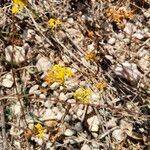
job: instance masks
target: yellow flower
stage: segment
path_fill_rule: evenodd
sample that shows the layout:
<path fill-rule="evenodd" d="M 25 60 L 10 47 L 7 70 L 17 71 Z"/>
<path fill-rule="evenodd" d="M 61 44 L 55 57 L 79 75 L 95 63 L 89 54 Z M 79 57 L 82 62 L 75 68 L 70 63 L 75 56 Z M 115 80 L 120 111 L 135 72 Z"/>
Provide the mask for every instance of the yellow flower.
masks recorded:
<path fill-rule="evenodd" d="M 61 23 L 60 24 L 60 20 L 51 18 L 48 22 L 50 27 L 50 28 L 54 29 L 52 28 L 56 28 L 60 27 Z"/>
<path fill-rule="evenodd" d="M 91 90 L 82 88 L 80 89 L 79 89 L 74 93 L 74 97 L 75 99 L 80 101 L 81 102 L 85 104 L 88 104 L 90 100 Z"/>
<path fill-rule="evenodd" d="M 86 60 L 95 60 L 96 56 L 96 54 L 93 50 L 92 52 L 90 52 L 85 56 Z"/>
<path fill-rule="evenodd" d="M 12 11 L 13 14 L 16 14 L 23 9 L 23 7 L 27 5 L 27 1 L 25 0 L 13 0 Z"/>
<path fill-rule="evenodd" d="M 43 132 L 39 132 L 41 133 L 37 134 L 37 137 L 40 138 L 44 138 L 44 133 Z"/>
<path fill-rule="evenodd" d="M 38 124 L 35 125 L 35 127 L 38 131 L 42 131 L 43 129 L 42 125 L 38 123 Z"/>
<path fill-rule="evenodd" d="M 17 14 L 20 10 L 18 6 L 14 4 L 13 4 L 12 8 L 12 12 L 13 14 Z"/>
<path fill-rule="evenodd" d="M 49 70 L 45 78 L 46 81 L 50 84 L 54 83 L 55 82 L 64 83 L 66 78 L 67 77 L 71 77 L 72 75 L 72 70 L 70 69 L 66 69 L 66 68 L 59 65 L 54 65 L 51 70 Z"/>
<path fill-rule="evenodd" d="M 28 2 L 26 1 L 28 0 L 13 0 L 13 3 L 20 6 L 26 6 Z"/>
<path fill-rule="evenodd" d="M 43 128 L 41 124 L 40 125 L 39 123 L 35 125 L 35 127 L 38 133 L 37 136 L 39 138 L 44 138 Z"/>

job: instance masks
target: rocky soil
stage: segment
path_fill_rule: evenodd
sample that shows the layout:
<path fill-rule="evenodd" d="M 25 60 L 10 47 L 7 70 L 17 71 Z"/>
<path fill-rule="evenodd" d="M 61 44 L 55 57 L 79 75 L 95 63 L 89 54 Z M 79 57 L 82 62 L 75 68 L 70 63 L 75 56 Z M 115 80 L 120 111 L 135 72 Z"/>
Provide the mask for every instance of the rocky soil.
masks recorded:
<path fill-rule="evenodd" d="M 0 1 L 0 149 L 25 150 L 103 150 L 148 150 L 150 147 L 150 50 L 150 4 L 149 0 L 128 0 L 124 1 L 120 0 L 49 0 L 19 0 L 9 1 Z"/>

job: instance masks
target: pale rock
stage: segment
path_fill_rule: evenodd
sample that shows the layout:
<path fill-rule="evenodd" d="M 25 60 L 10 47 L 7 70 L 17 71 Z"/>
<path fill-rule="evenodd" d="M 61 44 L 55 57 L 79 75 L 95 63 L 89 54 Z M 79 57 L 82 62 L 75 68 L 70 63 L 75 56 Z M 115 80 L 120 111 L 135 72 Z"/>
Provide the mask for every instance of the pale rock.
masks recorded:
<path fill-rule="evenodd" d="M 29 94 L 36 94 L 37 89 L 38 91 L 39 85 L 35 85 L 31 87 L 29 91 Z"/>
<path fill-rule="evenodd" d="M 111 128 L 117 126 L 116 121 L 117 123 L 117 119 L 116 118 L 112 118 L 107 122 L 106 123 L 107 128 Z"/>
<path fill-rule="evenodd" d="M 68 99 L 66 95 L 62 92 L 61 92 L 59 96 L 59 100 L 62 101 L 66 101 Z"/>
<path fill-rule="evenodd" d="M 42 99 L 45 99 L 47 97 L 43 94 L 41 94 L 38 96 Z"/>
<path fill-rule="evenodd" d="M 92 113 L 93 109 L 91 106 L 88 106 L 87 114 L 88 114 Z"/>
<path fill-rule="evenodd" d="M 143 13 L 146 18 L 149 18 L 150 16 L 150 9 L 147 10 L 146 9 Z"/>
<path fill-rule="evenodd" d="M 123 39 L 124 38 L 124 34 L 122 33 L 118 33 L 117 36 L 118 39 Z"/>
<path fill-rule="evenodd" d="M 61 111 L 60 110 L 58 107 L 54 107 L 53 106 L 52 111 L 57 114 L 57 112 Z"/>
<path fill-rule="evenodd" d="M 138 62 L 139 66 L 141 67 L 143 71 L 148 71 L 150 66 L 150 60 L 149 62 L 150 58 L 148 55 L 145 55 L 145 56 L 141 58 Z"/>
<path fill-rule="evenodd" d="M 37 141 L 37 143 L 41 146 L 43 143 L 43 141 L 40 137 Z"/>
<path fill-rule="evenodd" d="M 75 131 L 70 129 L 66 129 L 64 135 L 70 137 L 68 136 L 73 136 L 75 133 Z"/>
<path fill-rule="evenodd" d="M 100 127 L 96 124 L 94 124 L 92 125 L 90 130 L 93 132 L 98 132 L 99 128 Z"/>
<path fill-rule="evenodd" d="M 59 96 L 59 92 L 55 91 L 53 92 L 53 96 L 58 97 Z"/>
<path fill-rule="evenodd" d="M 12 135 L 18 137 L 24 132 L 22 129 L 19 129 L 13 126 L 11 126 L 10 133 L 9 131 L 10 135 Z"/>
<path fill-rule="evenodd" d="M 21 149 L 20 141 L 18 141 L 14 140 L 14 144 L 17 149 Z"/>
<path fill-rule="evenodd" d="M 60 86 L 60 91 L 64 90 L 64 86 Z"/>
<path fill-rule="evenodd" d="M 140 40 L 144 38 L 144 35 L 141 33 L 137 33 L 139 32 L 135 33 L 131 36 L 135 38 L 136 38 Z"/>
<path fill-rule="evenodd" d="M 44 104 L 44 105 L 46 108 L 50 108 L 52 105 L 51 101 L 47 100 Z"/>
<path fill-rule="evenodd" d="M 50 149 L 53 144 L 53 143 L 48 141 L 47 143 L 46 141 L 46 148 L 49 149 Z"/>
<path fill-rule="evenodd" d="M 56 116 L 57 120 L 61 120 L 63 117 L 63 113 L 59 112 L 58 111 Z"/>
<path fill-rule="evenodd" d="M 1 78 L 3 78 L 1 82 L 1 85 L 7 88 L 11 88 L 12 87 L 14 82 L 12 74 L 9 73 L 5 75 Z"/>
<path fill-rule="evenodd" d="M 95 116 L 97 115 L 93 116 L 87 119 L 87 122 L 89 126 L 89 128 L 91 131 L 96 132 L 99 130 L 99 121 L 97 116 Z"/>
<path fill-rule="evenodd" d="M 74 19 L 72 18 L 68 18 L 67 21 L 69 24 L 74 24 Z"/>
<path fill-rule="evenodd" d="M 131 34 L 136 30 L 136 29 L 132 23 L 126 23 L 126 25 L 124 29 L 124 33 L 125 32 L 130 35 Z"/>
<path fill-rule="evenodd" d="M 68 90 L 73 90 L 77 88 L 78 87 L 78 83 L 72 80 L 69 80 L 65 82 L 65 85 Z"/>
<path fill-rule="evenodd" d="M 31 29 L 27 30 L 26 40 L 29 41 L 33 39 L 35 35 L 35 31 Z"/>
<path fill-rule="evenodd" d="M 43 82 L 41 86 L 44 87 L 48 86 L 48 83 L 47 82 Z"/>
<path fill-rule="evenodd" d="M 64 121 L 69 123 L 70 122 L 72 117 L 70 115 L 66 115 L 64 119 Z"/>
<path fill-rule="evenodd" d="M 99 102 L 100 100 L 100 95 L 97 93 L 92 93 L 90 97 L 90 100 L 94 103 L 95 102 Z"/>
<path fill-rule="evenodd" d="M 36 64 L 36 66 L 39 72 L 40 71 L 47 72 L 52 66 L 52 65 L 50 61 L 47 57 L 42 57 L 40 58 L 39 58 Z"/>
<path fill-rule="evenodd" d="M 33 130 L 34 128 L 34 124 L 33 123 L 29 123 L 28 126 L 29 129 Z"/>
<path fill-rule="evenodd" d="M 127 44 L 131 43 L 130 42 L 130 39 L 128 38 L 124 38 L 123 41 Z"/>
<path fill-rule="evenodd" d="M 83 114 L 83 110 L 79 109 L 77 111 L 77 116 L 80 118 Z"/>
<path fill-rule="evenodd" d="M 133 63 L 130 63 L 126 61 L 127 62 L 121 63 L 123 64 L 118 64 L 114 70 L 114 73 L 118 76 L 122 78 L 124 78 L 128 80 L 128 82 L 129 80 L 131 84 L 136 85 L 139 80 L 141 76 L 141 74 L 137 68 L 137 65 Z"/>
<path fill-rule="evenodd" d="M 94 50 L 94 48 L 95 50 L 94 43 L 91 44 L 87 46 L 88 51 L 90 51 L 90 52 Z"/>
<path fill-rule="evenodd" d="M 14 115 L 19 116 L 22 114 L 21 111 L 21 106 L 19 102 L 16 102 L 16 104 L 13 104 L 11 108 Z"/>
<path fill-rule="evenodd" d="M 112 136 L 115 140 L 115 141 L 119 142 L 124 141 L 122 140 L 126 137 L 125 136 L 124 132 L 120 129 L 117 129 L 112 132 Z"/>
<path fill-rule="evenodd" d="M 55 82 L 50 86 L 51 91 L 52 90 L 55 90 L 59 88 L 60 84 L 61 83 Z"/>
<path fill-rule="evenodd" d="M 56 119 L 56 116 L 52 110 L 48 108 L 48 109 L 45 110 L 45 112 L 42 117 L 43 120 Z"/>
<path fill-rule="evenodd" d="M 17 64 L 24 62 L 26 59 L 26 53 L 24 48 L 23 47 L 15 46 L 14 45 L 14 50 L 12 46 L 9 46 L 5 48 L 5 57 L 6 61 L 11 62 L 12 56 L 12 52 L 13 54 L 13 59 L 14 63 L 18 63 Z"/>
<path fill-rule="evenodd" d="M 93 131 L 92 134 L 93 137 L 96 138 L 98 137 L 98 134 L 97 133 Z"/>
<path fill-rule="evenodd" d="M 89 145 L 85 144 L 81 147 L 81 150 L 92 150 Z"/>
<path fill-rule="evenodd" d="M 81 122 L 77 122 L 74 127 L 74 130 L 78 132 L 81 131 L 82 131 L 83 127 Z"/>
<path fill-rule="evenodd" d="M 78 84 L 80 84 L 80 86 L 86 86 L 87 84 L 87 82 L 86 81 L 82 81 Z"/>
<path fill-rule="evenodd" d="M 116 40 L 115 38 L 110 38 L 108 41 L 108 43 L 112 45 L 115 44 Z"/>
<path fill-rule="evenodd" d="M 36 34 L 35 37 L 35 38 L 38 44 L 39 42 L 39 44 L 43 43 L 43 41 L 41 37 L 42 36 L 40 36 Z"/>

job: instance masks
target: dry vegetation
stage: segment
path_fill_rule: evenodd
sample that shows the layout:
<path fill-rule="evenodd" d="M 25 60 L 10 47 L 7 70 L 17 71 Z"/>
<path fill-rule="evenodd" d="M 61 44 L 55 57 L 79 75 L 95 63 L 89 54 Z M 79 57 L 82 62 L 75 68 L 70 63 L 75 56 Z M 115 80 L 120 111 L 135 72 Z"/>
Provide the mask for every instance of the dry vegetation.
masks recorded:
<path fill-rule="evenodd" d="M 146 150 L 150 149 L 150 84 L 149 63 L 150 57 L 149 53 L 150 45 L 150 4 L 149 0 L 16 0 L 12 1 L 8 0 L 1 0 L 0 3 L 0 149 L 25 150 L 57 150 L 59 149 L 66 150 Z"/>

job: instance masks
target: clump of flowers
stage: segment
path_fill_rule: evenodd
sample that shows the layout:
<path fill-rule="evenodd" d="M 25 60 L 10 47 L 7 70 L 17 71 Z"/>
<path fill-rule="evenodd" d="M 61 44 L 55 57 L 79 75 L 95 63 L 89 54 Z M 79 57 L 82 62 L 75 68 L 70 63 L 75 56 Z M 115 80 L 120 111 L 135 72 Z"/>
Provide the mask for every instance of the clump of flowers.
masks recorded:
<path fill-rule="evenodd" d="M 81 88 L 79 89 L 75 92 L 73 96 L 75 97 L 73 98 L 85 104 L 88 104 L 90 101 L 90 97 L 92 92 L 91 91 L 91 90 L 83 88 Z"/>
<path fill-rule="evenodd" d="M 96 59 L 96 53 L 93 51 L 92 51 L 88 53 L 87 54 L 85 57 L 86 60 L 90 60 L 91 61 Z"/>
<path fill-rule="evenodd" d="M 48 22 L 51 29 L 58 29 L 56 28 L 60 27 L 61 23 L 59 19 L 55 19 L 51 18 Z"/>
<path fill-rule="evenodd" d="M 13 0 L 12 9 L 12 13 L 15 14 L 16 14 L 22 10 L 24 6 L 26 6 L 28 4 L 27 0 Z"/>
<path fill-rule="evenodd" d="M 44 138 L 43 127 L 42 125 L 38 123 L 38 124 L 35 125 L 35 127 L 37 131 L 38 134 L 37 135 L 38 138 Z"/>
<path fill-rule="evenodd" d="M 106 81 L 100 81 L 102 82 L 97 82 L 99 83 L 95 84 L 95 86 L 98 90 L 102 91 L 106 89 L 107 85 Z"/>
<path fill-rule="evenodd" d="M 58 82 L 62 84 L 64 83 L 67 77 L 72 77 L 73 74 L 71 69 L 67 69 L 64 67 L 59 65 L 55 65 L 52 67 L 53 68 L 49 70 L 45 78 L 46 82 L 49 84 L 51 84 L 55 82 Z"/>
<path fill-rule="evenodd" d="M 133 17 L 133 11 L 128 10 L 124 7 L 116 8 L 117 7 L 112 7 L 108 9 L 107 8 L 106 13 L 107 17 L 112 21 L 116 22 L 119 26 L 122 26 L 124 18 L 125 19 L 132 19 Z"/>

